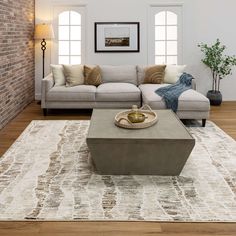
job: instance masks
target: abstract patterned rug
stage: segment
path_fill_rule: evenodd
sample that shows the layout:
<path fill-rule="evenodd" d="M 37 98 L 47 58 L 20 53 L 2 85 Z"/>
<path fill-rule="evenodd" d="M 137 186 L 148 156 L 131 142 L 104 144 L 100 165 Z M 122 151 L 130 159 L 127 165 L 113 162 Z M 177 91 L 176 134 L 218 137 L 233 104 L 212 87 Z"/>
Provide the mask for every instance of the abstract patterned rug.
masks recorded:
<path fill-rule="evenodd" d="M 25 220 L 29 219 L 44 220 L 135 220 L 166 221 L 236 221 L 236 142 L 222 131 L 214 123 L 208 122 L 206 127 L 192 127 L 188 129 L 196 139 L 196 145 L 182 172 L 179 177 L 148 176 L 99 176 L 94 170 L 85 140 L 89 125 L 89 121 L 33 121 L 0 160 L 0 220 Z"/>

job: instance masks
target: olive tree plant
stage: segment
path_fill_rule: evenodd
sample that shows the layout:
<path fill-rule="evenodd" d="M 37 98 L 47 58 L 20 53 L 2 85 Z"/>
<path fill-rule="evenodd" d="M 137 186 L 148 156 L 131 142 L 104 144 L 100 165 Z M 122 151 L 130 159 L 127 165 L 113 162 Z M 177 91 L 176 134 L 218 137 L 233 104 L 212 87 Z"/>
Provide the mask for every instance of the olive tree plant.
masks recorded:
<path fill-rule="evenodd" d="M 213 45 L 209 46 L 207 44 L 201 43 L 198 46 L 204 54 L 205 57 L 202 60 L 203 63 L 211 69 L 212 77 L 213 78 L 212 89 L 215 92 L 219 92 L 220 86 L 220 82 L 223 78 L 232 73 L 232 67 L 236 65 L 236 57 L 234 56 L 228 56 L 223 54 L 226 48 L 226 46 L 221 44 L 220 40 L 218 38 L 215 43 Z"/>

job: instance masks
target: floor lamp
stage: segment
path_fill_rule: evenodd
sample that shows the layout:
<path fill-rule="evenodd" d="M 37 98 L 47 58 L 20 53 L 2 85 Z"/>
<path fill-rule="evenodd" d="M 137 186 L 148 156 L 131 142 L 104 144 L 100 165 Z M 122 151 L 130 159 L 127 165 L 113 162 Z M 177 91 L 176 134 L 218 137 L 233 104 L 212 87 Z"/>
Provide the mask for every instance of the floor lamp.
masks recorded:
<path fill-rule="evenodd" d="M 51 24 L 47 24 L 43 23 L 45 24 L 37 24 L 35 27 L 35 36 L 34 38 L 38 40 L 43 40 L 41 41 L 42 59 L 42 78 L 46 77 L 45 76 L 45 53 L 47 42 L 46 44 L 46 39 L 50 39 L 49 40 L 54 38 L 54 34 L 53 29 Z"/>

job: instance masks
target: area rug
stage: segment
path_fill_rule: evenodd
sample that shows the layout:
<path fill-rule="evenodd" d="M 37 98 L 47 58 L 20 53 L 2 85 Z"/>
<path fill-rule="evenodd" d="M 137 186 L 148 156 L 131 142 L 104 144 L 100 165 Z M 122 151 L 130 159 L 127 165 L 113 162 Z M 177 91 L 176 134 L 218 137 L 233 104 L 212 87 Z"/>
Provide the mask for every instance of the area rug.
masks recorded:
<path fill-rule="evenodd" d="M 90 121 L 33 121 L 0 160 L 0 220 L 104 220 L 163 221 L 199 222 L 208 221 L 223 221 L 236 222 L 236 142 L 213 123 L 208 122 L 206 127 L 192 127 L 188 128 L 196 140 L 196 145 L 180 176 L 176 177 L 150 176 L 99 176 L 94 169 L 86 142 L 86 136 Z"/>

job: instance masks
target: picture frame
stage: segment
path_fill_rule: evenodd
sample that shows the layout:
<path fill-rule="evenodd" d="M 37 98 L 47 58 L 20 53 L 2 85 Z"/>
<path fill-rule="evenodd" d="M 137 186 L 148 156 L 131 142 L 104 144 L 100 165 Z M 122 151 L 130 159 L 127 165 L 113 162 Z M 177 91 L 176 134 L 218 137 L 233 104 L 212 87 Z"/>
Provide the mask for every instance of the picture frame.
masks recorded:
<path fill-rule="evenodd" d="M 138 22 L 95 22 L 95 52 L 98 53 L 116 53 L 139 52 L 140 50 L 140 23 Z"/>

